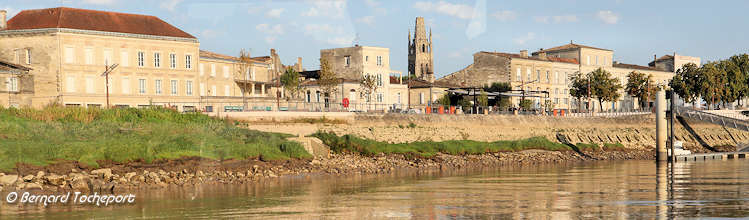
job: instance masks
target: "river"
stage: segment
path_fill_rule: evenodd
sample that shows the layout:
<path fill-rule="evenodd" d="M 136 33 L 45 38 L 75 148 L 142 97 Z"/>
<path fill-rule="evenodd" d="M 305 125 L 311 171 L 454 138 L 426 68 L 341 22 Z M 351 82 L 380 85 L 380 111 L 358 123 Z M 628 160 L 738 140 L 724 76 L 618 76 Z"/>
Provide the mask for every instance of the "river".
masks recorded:
<path fill-rule="evenodd" d="M 293 177 L 242 185 L 216 185 L 165 190 L 138 192 L 135 204 L 104 207 L 68 205 L 56 205 L 44 208 L 39 206 L 7 204 L 0 205 L 0 217 L 59 218 L 73 219 L 90 218 L 228 218 L 303 219 L 313 218 L 355 219 L 408 218 L 421 219 L 457 219 L 471 218 L 494 219 L 548 218 L 555 219 L 582 218 L 624 219 L 635 218 L 655 219 L 705 217 L 749 217 L 749 160 L 736 160 L 678 163 L 673 166 L 658 166 L 652 161 L 603 162 L 525 167 L 511 167 L 495 169 L 438 171 L 421 173 L 407 172 L 375 176 L 317 177 Z"/>

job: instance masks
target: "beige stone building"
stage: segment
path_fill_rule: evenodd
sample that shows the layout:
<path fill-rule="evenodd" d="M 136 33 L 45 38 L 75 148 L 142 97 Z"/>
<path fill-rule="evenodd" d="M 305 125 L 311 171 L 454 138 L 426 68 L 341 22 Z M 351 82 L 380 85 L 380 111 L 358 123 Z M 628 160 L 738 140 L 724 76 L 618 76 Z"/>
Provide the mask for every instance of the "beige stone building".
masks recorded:
<path fill-rule="evenodd" d="M 153 16 L 69 8 L 54 8 L 22 11 L 6 22 L 3 15 L 0 24 L 0 58 L 30 67 L 33 78 L 33 94 L 29 101 L 19 103 L 20 106 L 42 107 L 51 103 L 58 103 L 66 106 L 103 107 L 109 102 L 111 107 L 142 107 L 152 105 L 168 106 L 183 111 L 219 111 L 248 109 L 252 106 L 244 103 L 261 103 L 262 109 L 275 108 L 269 100 L 278 100 L 276 94 L 283 95 L 274 81 L 284 69 L 275 51 L 271 49 L 271 56 L 252 58 L 249 64 L 241 65 L 237 58 L 199 50 L 200 44 L 197 38 Z M 103 73 L 113 64 L 118 66 L 105 77 Z M 295 67 L 301 71 L 301 58 Z"/>
<path fill-rule="evenodd" d="M 31 98 L 33 97 L 34 87 L 34 82 L 33 75 L 30 74 L 31 68 L 25 67 L 25 66 L 0 60 L 0 106 L 7 107 L 14 107 L 27 106 L 31 104 Z"/>
<path fill-rule="evenodd" d="M 479 52 L 474 55 L 474 63 L 461 70 L 437 80 L 439 82 L 457 84 L 468 87 L 478 87 L 487 86 L 495 82 L 509 82 L 513 89 L 512 103 L 517 106 L 522 98 L 534 100 L 535 107 L 540 108 L 547 99 L 553 103 L 555 109 L 578 109 L 581 104 L 587 109 L 587 103 L 578 103 L 576 99 L 569 95 L 570 76 L 576 73 L 588 73 L 600 68 L 610 72 L 615 77 L 619 79 L 623 87 L 626 83 L 626 77 L 631 71 L 636 71 L 651 75 L 656 83 L 666 85 L 673 76 L 676 70 L 686 63 L 695 63 L 699 65 L 700 58 L 676 55 L 654 61 L 650 66 L 644 66 L 620 63 L 613 60 L 614 51 L 571 43 L 565 45 L 537 51 L 530 55 L 524 50 L 516 54 L 492 52 Z M 622 89 L 622 97 L 619 101 L 611 103 L 604 103 L 603 110 L 626 110 L 639 108 L 636 98 L 627 96 Z M 600 103 L 594 100 L 591 107 L 600 108 Z"/>
<path fill-rule="evenodd" d="M 308 103 L 320 103 L 327 108 L 339 108 L 344 99 L 348 100 L 351 107 L 346 109 L 352 111 L 367 111 L 372 110 L 385 111 L 395 109 L 405 109 L 407 101 L 407 85 L 397 80 L 391 80 L 390 75 L 401 73 L 390 69 L 390 57 L 389 48 L 362 46 L 357 45 L 353 47 L 326 49 L 320 51 L 321 60 L 326 60 L 333 70 L 343 82 L 336 87 L 334 94 L 324 94 L 313 76 L 303 83 L 304 100 Z M 361 80 L 366 74 L 376 78 L 376 88 L 370 98 L 360 85 Z"/>

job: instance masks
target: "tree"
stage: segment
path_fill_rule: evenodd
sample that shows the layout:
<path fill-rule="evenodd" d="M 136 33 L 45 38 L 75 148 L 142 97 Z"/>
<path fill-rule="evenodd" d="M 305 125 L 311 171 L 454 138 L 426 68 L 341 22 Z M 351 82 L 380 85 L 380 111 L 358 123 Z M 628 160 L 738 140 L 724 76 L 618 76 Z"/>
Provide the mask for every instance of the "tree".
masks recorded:
<path fill-rule="evenodd" d="M 511 87 L 509 83 L 503 82 L 494 82 L 490 87 L 486 87 L 485 90 L 489 92 L 494 92 L 501 93 L 506 92 L 511 90 Z M 511 104 L 509 96 L 499 95 L 497 98 L 495 105 L 499 107 L 501 109 L 505 109 L 509 108 Z"/>
<path fill-rule="evenodd" d="M 524 99 L 519 102 L 520 108 L 521 108 L 525 111 L 531 110 L 533 105 L 533 101 L 529 99 Z"/>
<path fill-rule="evenodd" d="M 639 99 L 641 109 L 645 107 L 647 102 L 653 98 L 656 91 L 656 87 L 652 79 L 652 74 L 645 75 L 644 73 L 637 71 L 633 71 L 628 74 L 627 79 L 627 83 L 625 89 L 626 93 Z"/>
<path fill-rule="evenodd" d="M 437 100 L 437 103 L 444 106 L 451 106 L 451 99 L 449 94 L 445 94 Z"/>
<path fill-rule="evenodd" d="M 372 94 L 376 92 L 377 88 L 377 78 L 372 75 L 366 74 L 368 75 L 363 75 L 361 79 L 360 80 L 360 87 L 362 88 L 363 96 L 364 94 L 368 103 L 369 101 L 370 103 Z"/>
<path fill-rule="evenodd" d="M 675 72 L 676 73 L 672 79 L 669 83 L 669 87 L 673 89 L 676 94 L 687 102 L 690 103 L 694 103 L 697 99 L 699 92 L 700 77 L 699 76 L 701 69 L 695 64 L 691 63 L 687 63 Z"/>
<path fill-rule="evenodd" d="M 328 96 L 335 92 L 336 92 L 337 86 L 341 80 L 337 78 L 337 74 L 333 70 L 331 65 L 326 59 L 322 58 L 320 60 L 320 68 L 319 75 L 318 84 L 324 95 Z"/>
<path fill-rule="evenodd" d="M 733 102 L 739 100 L 746 95 L 747 86 L 746 83 L 746 76 L 739 67 L 739 66 L 730 59 L 726 60 L 719 61 L 719 67 L 725 80 L 725 87 L 723 87 L 723 103 L 729 102 Z"/>
<path fill-rule="evenodd" d="M 574 72 L 570 77 L 571 84 L 569 94 L 573 97 L 577 98 L 579 103 L 578 109 L 582 109 L 583 98 L 590 99 L 589 92 L 589 82 L 588 75 L 584 75 L 580 72 Z"/>
<path fill-rule="evenodd" d="M 555 108 L 555 104 L 550 100 L 545 100 L 544 105 L 544 107 L 546 111 L 551 110 Z"/>
<path fill-rule="evenodd" d="M 590 73 L 590 86 L 591 96 L 596 97 L 599 101 L 599 106 L 601 111 L 603 111 L 603 106 L 602 108 L 604 102 L 616 102 L 621 96 L 618 90 L 622 89 L 622 85 L 620 84 L 619 79 L 611 76 L 611 73 L 601 68 L 599 68 L 594 71 Z"/>
<path fill-rule="evenodd" d="M 749 94 L 749 55 L 745 54 L 741 54 L 739 55 L 735 55 L 730 58 L 729 58 L 733 63 L 739 70 L 743 76 L 744 78 L 744 85 L 745 85 L 743 89 L 739 94 L 738 100 L 740 101 Z M 743 107 L 743 103 L 738 103 L 741 104 Z"/>
<path fill-rule="evenodd" d="M 709 62 L 699 69 L 697 89 L 700 95 L 705 101 L 709 103 L 709 108 L 712 109 L 714 105 L 722 100 L 724 94 L 723 89 L 726 84 L 724 74 L 721 70 L 717 62 Z"/>
<path fill-rule="evenodd" d="M 240 51 L 240 55 L 237 61 L 236 65 L 237 65 L 235 78 L 241 79 L 245 82 L 242 90 L 243 104 L 243 109 L 247 110 L 248 106 L 246 95 L 249 83 L 248 81 L 252 66 L 251 65 L 252 61 L 251 60 L 250 53 L 242 49 Z"/>
<path fill-rule="evenodd" d="M 480 95 L 477 98 L 477 103 L 475 103 L 479 106 L 484 107 L 488 106 L 488 95 L 485 91 L 481 91 Z"/>
<path fill-rule="evenodd" d="M 300 85 L 299 77 L 300 77 L 299 73 L 295 70 L 293 68 L 289 67 L 286 71 L 281 77 L 280 79 L 284 89 L 289 94 L 294 98 L 296 98 L 300 90 L 301 90 Z"/>

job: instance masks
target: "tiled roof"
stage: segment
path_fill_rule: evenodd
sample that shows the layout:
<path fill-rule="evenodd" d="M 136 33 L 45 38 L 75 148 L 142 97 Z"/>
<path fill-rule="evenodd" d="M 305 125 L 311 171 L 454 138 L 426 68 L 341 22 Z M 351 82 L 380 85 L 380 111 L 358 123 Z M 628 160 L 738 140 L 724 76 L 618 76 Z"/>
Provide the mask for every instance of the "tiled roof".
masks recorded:
<path fill-rule="evenodd" d="M 488 52 L 482 51 L 479 53 L 485 53 L 490 54 L 507 57 L 509 58 L 520 59 L 536 60 L 541 61 L 560 62 L 564 63 L 579 64 L 578 60 L 576 59 L 568 58 L 548 57 L 545 59 L 543 59 L 539 57 L 531 57 L 533 56 L 526 57 L 522 57 L 518 54 L 505 53 L 497 52 Z"/>
<path fill-rule="evenodd" d="M 208 51 L 202 50 L 200 50 L 200 57 L 203 58 L 210 58 L 219 59 L 230 60 L 234 61 L 239 60 L 239 58 L 231 56 L 220 54 Z"/>
<path fill-rule="evenodd" d="M 400 82 L 399 77 L 393 76 L 389 76 L 390 85 L 391 84 L 400 84 L 401 80 Z"/>
<path fill-rule="evenodd" d="M 648 63 L 649 66 L 655 66 L 655 63 L 660 61 L 669 60 L 673 60 L 674 58 L 674 56 L 670 55 L 665 55 L 658 58 L 655 60 Z"/>
<path fill-rule="evenodd" d="M 154 16 L 132 14 L 61 7 L 55 8 L 28 10 L 23 10 L 12 18 L 7 23 L 7 30 L 22 30 L 52 28 L 62 28 L 97 31 L 124 33 L 159 36 L 197 39 L 195 37 L 185 32 Z"/>
<path fill-rule="evenodd" d="M 568 44 L 564 45 L 546 49 L 543 49 L 533 53 L 534 55 L 540 52 L 545 52 L 556 51 L 572 49 L 584 48 L 600 50 L 613 51 L 611 50 L 599 48 L 583 45 L 582 45 L 571 43 Z"/>
<path fill-rule="evenodd" d="M 0 61 L 0 70 L 7 71 L 28 71 L 32 70 L 32 68 L 17 64 L 1 60 Z"/>
<path fill-rule="evenodd" d="M 632 64 L 614 63 L 611 65 L 616 68 L 636 69 L 642 70 L 646 70 L 661 71 L 653 67 L 643 66 Z"/>

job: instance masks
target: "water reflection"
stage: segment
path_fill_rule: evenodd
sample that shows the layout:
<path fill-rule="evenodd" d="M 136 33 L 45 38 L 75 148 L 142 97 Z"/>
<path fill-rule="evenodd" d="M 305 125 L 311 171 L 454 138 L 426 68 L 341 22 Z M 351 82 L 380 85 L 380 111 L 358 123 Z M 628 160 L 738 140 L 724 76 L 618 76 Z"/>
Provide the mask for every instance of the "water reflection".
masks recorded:
<path fill-rule="evenodd" d="M 653 161 L 610 162 L 477 170 L 460 170 L 414 173 L 401 173 L 379 176 L 354 176 L 334 178 L 308 177 L 289 178 L 245 185 L 217 185 L 166 190 L 138 192 L 139 199 L 136 205 L 101 208 L 70 206 L 59 206 L 44 208 L 3 204 L 0 208 L 0 215 L 7 216 L 62 218 L 152 217 L 165 218 L 178 218 L 187 216 L 195 218 L 324 218 L 369 219 L 400 218 L 435 219 L 474 218 L 498 219 L 550 218 L 554 219 L 585 218 L 628 219 L 632 218 L 663 219 L 686 217 L 749 217 L 749 204 L 746 189 L 749 183 L 749 160 L 730 160 L 681 163 L 659 166 Z"/>

